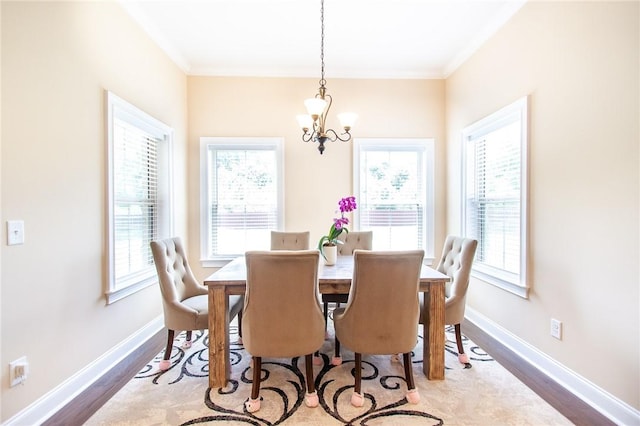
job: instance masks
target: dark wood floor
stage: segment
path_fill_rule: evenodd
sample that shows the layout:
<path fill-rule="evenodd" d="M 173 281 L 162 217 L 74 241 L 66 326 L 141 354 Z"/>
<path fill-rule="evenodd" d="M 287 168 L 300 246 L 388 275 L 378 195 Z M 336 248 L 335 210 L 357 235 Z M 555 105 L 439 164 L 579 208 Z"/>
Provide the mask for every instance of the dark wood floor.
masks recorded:
<path fill-rule="evenodd" d="M 616 425 L 614 423 L 516 355 L 510 350 L 485 333 L 472 323 L 466 322 L 462 326 L 463 333 L 476 343 L 498 362 L 536 393 L 576 425 L 583 426 L 595 425 L 600 426 Z M 157 354 L 163 349 L 165 343 L 166 331 L 162 331 L 157 334 L 90 387 L 45 422 L 42 426 L 72 426 L 81 425 L 85 422 Z"/>

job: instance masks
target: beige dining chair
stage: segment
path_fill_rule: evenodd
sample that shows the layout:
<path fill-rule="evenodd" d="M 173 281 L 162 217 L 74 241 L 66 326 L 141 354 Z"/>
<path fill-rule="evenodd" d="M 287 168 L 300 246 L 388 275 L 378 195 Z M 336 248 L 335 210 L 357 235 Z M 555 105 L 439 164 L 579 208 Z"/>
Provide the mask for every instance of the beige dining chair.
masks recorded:
<path fill-rule="evenodd" d="M 208 289 L 196 280 L 189 265 L 184 247 L 179 236 L 168 239 L 153 241 L 150 244 L 156 269 L 163 302 L 164 320 L 165 325 L 168 330 L 167 341 L 163 359 L 158 367 L 163 371 L 169 369 L 171 365 L 170 360 L 174 338 L 176 331 L 186 331 L 186 339 L 183 345 L 185 349 L 191 346 L 192 331 L 208 329 Z M 229 296 L 229 320 L 233 319 L 240 311 L 243 305 L 243 296 Z"/>
<path fill-rule="evenodd" d="M 309 250 L 310 231 L 298 232 L 271 231 L 271 250 Z"/>
<path fill-rule="evenodd" d="M 411 353 L 416 345 L 419 314 L 419 280 L 424 254 L 424 250 L 398 251 L 372 251 L 354 250 L 354 273 L 346 307 L 334 310 L 333 316 L 336 333 L 336 339 L 355 353 L 354 384 L 354 392 L 351 398 L 351 404 L 356 407 L 360 407 L 365 403 L 361 388 L 361 363 L 363 354 L 382 355 L 403 354 L 404 370 L 408 389 L 406 397 L 409 402 L 415 404 L 419 402 L 420 396 L 414 384 L 411 360 Z"/>
<path fill-rule="evenodd" d="M 245 350 L 253 357 L 253 378 L 251 396 L 245 404 L 247 411 L 255 412 L 261 408 L 260 389 L 262 362 L 262 357 L 291 358 L 304 355 L 306 371 L 306 385 L 305 404 L 309 407 L 316 407 L 319 402 L 315 387 L 312 360 L 312 354 L 321 347 L 324 341 L 324 322 L 320 302 L 318 280 L 319 252 L 315 250 L 300 250 L 296 251 L 250 251 L 245 254 L 247 271 L 242 327 Z"/>
<path fill-rule="evenodd" d="M 477 246 L 477 240 L 450 235 L 446 238 L 440 260 L 436 270 L 449 276 L 452 280 L 445 286 L 445 325 L 454 325 L 458 354 L 458 359 L 467 369 L 471 367 L 468 356 L 464 351 L 460 325 L 464 319 L 467 292 L 470 274 Z M 423 295 L 421 292 L 419 296 L 421 314 L 420 323 L 424 325 L 425 321 L 422 315 L 424 303 Z"/>
<path fill-rule="evenodd" d="M 309 249 L 310 231 L 297 232 L 271 231 L 270 246 L 271 250 L 305 250 Z M 238 315 L 238 332 L 239 336 L 238 341 L 239 345 L 243 343 L 242 326 L 243 313 L 241 309 Z"/>
<path fill-rule="evenodd" d="M 356 249 L 371 250 L 372 248 L 373 231 L 354 231 L 352 232 L 342 234 L 337 238 L 344 243 L 337 245 L 337 254 L 340 256 L 352 256 Z M 327 324 L 328 318 L 329 303 L 335 303 L 338 308 L 341 303 L 347 303 L 348 295 L 344 294 L 322 294 L 323 312 L 325 320 L 325 324 Z M 339 354 L 339 346 L 334 347 L 334 356 L 332 360 L 332 365 L 340 365 L 341 361 Z"/>

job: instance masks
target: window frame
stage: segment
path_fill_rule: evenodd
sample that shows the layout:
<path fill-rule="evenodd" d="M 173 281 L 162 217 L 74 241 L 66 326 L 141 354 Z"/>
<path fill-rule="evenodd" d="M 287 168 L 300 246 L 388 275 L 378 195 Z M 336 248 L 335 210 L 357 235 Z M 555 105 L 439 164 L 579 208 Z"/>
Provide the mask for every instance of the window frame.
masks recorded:
<path fill-rule="evenodd" d="M 280 137 L 200 137 L 200 144 L 200 236 L 200 262 L 203 267 L 221 267 L 238 256 L 231 255 L 220 255 L 208 257 L 209 222 L 208 205 L 209 182 L 208 175 L 208 148 L 213 145 L 220 150 L 253 150 L 257 149 L 274 151 L 277 159 L 276 172 L 278 181 L 277 186 L 277 229 L 284 229 L 285 220 L 284 213 L 284 139 Z"/>
<path fill-rule="evenodd" d="M 353 177 L 354 193 L 357 200 L 361 200 L 360 175 L 360 168 L 361 152 L 377 150 L 392 151 L 405 151 L 422 152 L 424 156 L 423 167 L 425 204 L 424 209 L 424 225 L 423 246 L 415 249 L 425 249 L 424 264 L 433 264 L 435 257 L 435 150 L 435 138 L 354 138 L 353 147 Z M 354 214 L 354 226 L 356 230 L 361 230 L 360 209 L 355 209 Z"/>
<path fill-rule="evenodd" d="M 528 298 L 530 287 L 527 271 L 528 247 L 528 198 L 529 190 L 528 183 L 529 109 L 529 96 L 525 96 L 470 125 L 463 129 L 462 133 L 461 166 L 462 173 L 461 188 L 461 227 L 463 235 L 467 235 L 467 173 L 468 143 L 514 123 L 519 123 L 520 129 L 520 195 L 519 199 L 520 203 L 519 231 L 520 244 L 519 273 L 517 274 L 474 261 L 471 274 L 474 277 L 524 298 Z M 479 248 L 483 241 L 478 241 Z"/>
<path fill-rule="evenodd" d="M 153 261 L 146 267 L 120 278 L 116 276 L 116 264 L 115 183 L 116 176 L 115 151 L 115 123 L 116 119 L 122 120 L 157 140 L 159 157 L 156 167 L 158 178 L 158 199 L 156 204 L 158 213 L 158 226 L 151 240 L 169 237 L 173 232 L 174 227 L 173 182 L 173 148 L 174 130 L 170 127 L 128 102 L 109 91 L 105 91 L 107 135 L 107 193 L 108 203 L 107 234 L 108 272 L 107 287 L 105 294 L 107 305 L 115 302 L 157 283 L 157 275 Z"/>

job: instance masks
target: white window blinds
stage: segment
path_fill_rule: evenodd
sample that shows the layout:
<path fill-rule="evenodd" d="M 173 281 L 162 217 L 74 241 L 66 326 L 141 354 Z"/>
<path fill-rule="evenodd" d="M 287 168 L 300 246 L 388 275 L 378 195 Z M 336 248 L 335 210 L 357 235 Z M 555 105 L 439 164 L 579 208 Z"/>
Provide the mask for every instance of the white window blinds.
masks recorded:
<path fill-rule="evenodd" d="M 116 280 L 121 280 L 149 269 L 153 270 L 153 260 L 149 244 L 157 234 L 158 212 L 157 206 L 158 202 L 157 145 L 161 142 L 147 133 L 124 121 L 116 118 L 114 125 L 115 138 L 114 143 L 114 225 L 115 247 L 115 270 Z"/>

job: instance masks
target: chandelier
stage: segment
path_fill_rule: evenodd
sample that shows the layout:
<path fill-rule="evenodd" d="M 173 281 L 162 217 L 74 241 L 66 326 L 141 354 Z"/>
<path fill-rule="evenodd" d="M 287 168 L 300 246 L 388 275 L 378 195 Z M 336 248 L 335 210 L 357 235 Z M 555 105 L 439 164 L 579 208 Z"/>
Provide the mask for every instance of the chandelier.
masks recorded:
<path fill-rule="evenodd" d="M 317 142 L 320 154 L 323 154 L 325 147 L 325 142 L 339 140 L 345 142 L 349 141 L 351 137 L 350 131 L 352 126 L 357 118 L 357 115 L 353 113 L 346 113 L 338 114 L 338 118 L 344 130 L 340 135 L 332 129 L 326 129 L 326 123 L 327 115 L 332 103 L 332 97 L 326 93 L 326 81 L 324 77 L 324 0 L 321 0 L 321 11 L 320 15 L 321 21 L 321 78 L 319 81 L 320 86 L 317 93 L 314 98 L 307 99 L 304 103 L 308 113 L 297 117 L 298 122 L 303 131 L 302 140 L 305 142 Z"/>

